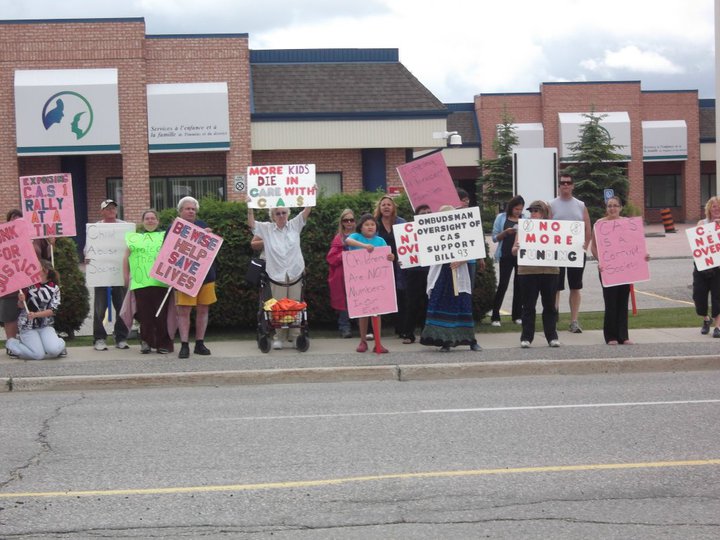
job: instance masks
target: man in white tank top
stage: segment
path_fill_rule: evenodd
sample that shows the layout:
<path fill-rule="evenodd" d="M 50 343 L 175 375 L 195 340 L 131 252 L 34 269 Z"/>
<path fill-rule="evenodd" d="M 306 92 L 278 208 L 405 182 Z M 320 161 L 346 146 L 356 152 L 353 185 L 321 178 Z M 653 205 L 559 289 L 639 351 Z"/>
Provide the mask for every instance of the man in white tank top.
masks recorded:
<path fill-rule="evenodd" d="M 582 249 L 586 250 L 590 242 L 592 231 L 589 213 L 584 203 L 573 196 L 573 180 L 571 176 L 561 173 L 559 181 L 559 196 L 551 201 L 552 218 L 559 220 L 585 221 L 585 239 Z M 573 333 L 582 333 L 578 320 L 581 298 L 582 281 L 585 264 L 585 258 L 581 268 L 572 267 L 560 269 L 556 302 L 556 308 L 559 314 L 560 293 L 565 287 L 565 276 L 567 272 L 567 280 L 570 291 L 569 300 L 571 319 L 569 331 Z"/>

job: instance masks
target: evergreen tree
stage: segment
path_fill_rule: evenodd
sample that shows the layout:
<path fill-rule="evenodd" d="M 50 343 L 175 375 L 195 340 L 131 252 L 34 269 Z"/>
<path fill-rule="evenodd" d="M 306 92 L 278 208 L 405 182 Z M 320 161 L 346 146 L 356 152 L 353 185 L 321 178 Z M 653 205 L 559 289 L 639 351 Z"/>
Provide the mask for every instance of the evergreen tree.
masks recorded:
<path fill-rule="evenodd" d="M 599 123 L 608 115 L 596 114 L 593 109 L 590 113 L 582 115 L 588 119 L 582 127 L 578 141 L 567 146 L 572 153 L 569 159 L 572 163 L 561 170 L 561 174 L 567 174 L 573 177 L 574 183 L 573 195 L 585 203 L 593 223 L 604 215 L 604 189 L 611 188 L 626 204 L 629 190 L 629 183 L 626 173 L 625 165 L 618 163 L 627 160 L 627 156 L 617 153 L 622 146 L 614 144 L 608 131 Z"/>
<path fill-rule="evenodd" d="M 478 193 L 482 193 L 483 201 L 483 217 L 492 219 L 513 196 L 513 172 L 512 153 L 513 149 L 518 143 L 518 138 L 515 132 L 514 120 L 505 108 L 502 115 L 502 123 L 498 127 L 493 144 L 493 150 L 496 157 L 492 159 L 480 160 L 481 174 L 477 184 Z"/>

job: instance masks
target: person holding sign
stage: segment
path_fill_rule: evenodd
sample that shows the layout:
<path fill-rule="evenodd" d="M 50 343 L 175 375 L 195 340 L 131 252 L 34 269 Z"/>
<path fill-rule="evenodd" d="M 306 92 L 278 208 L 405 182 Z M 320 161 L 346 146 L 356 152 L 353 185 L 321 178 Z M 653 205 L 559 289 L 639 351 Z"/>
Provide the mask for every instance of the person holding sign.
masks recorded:
<path fill-rule="evenodd" d="M 350 320 L 348 314 L 347 302 L 344 281 L 342 253 L 346 249 L 345 241 L 355 230 L 355 218 L 352 210 L 347 208 L 341 212 L 338 225 L 338 232 L 331 242 L 331 246 L 326 256 L 329 270 L 328 277 L 328 283 L 330 294 L 330 305 L 338 314 L 338 325 L 341 337 L 346 338 L 352 337 Z"/>
<path fill-rule="evenodd" d="M 377 234 L 378 229 L 378 225 L 374 217 L 370 214 L 363 214 L 360 219 L 355 232 L 348 237 L 345 242 L 350 250 L 364 249 L 369 252 L 373 251 L 375 247 L 387 246 L 385 240 Z M 367 334 L 369 317 L 361 317 L 358 321 L 360 337 L 360 342 L 356 349 L 357 352 L 366 352 L 368 348 L 367 343 Z M 379 341 L 381 334 L 381 319 L 378 315 L 377 320 L 377 328 L 373 328 Z M 384 346 L 376 344 L 375 353 L 387 353 L 388 351 Z M 394 261 L 395 257 L 392 253 L 388 253 L 387 260 Z"/>
<path fill-rule="evenodd" d="M 94 288 L 93 340 L 95 350 L 100 351 L 107 350 L 107 334 L 104 324 L 105 312 L 115 307 L 116 315 L 114 329 L 115 346 L 119 349 L 130 349 L 127 340 L 129 331 L 123 320 L 119 315 L 127 289 L 122 286 L 110 286 L 112 305 L 108 305 L 108 287 L 100 286 Z M 124 221 L 117 218 L 117 203 L 110 198 L 102 202 L 100 206 L 102 218 L 98 223 L 124 223 Z M 86 243 L 86 263 L 88 263 L 87 252 L 88 245 Z"/>
<path fill-rule="evenodd" d="M 607 287 L 603 285 L 601 279 L 605 308 L 603 330 L 605 342 L 609 345 L 632 344 L 628 335 L 628 304 L 630 293 L 630 284 L 621 284 Z M 598 269 L 601 276 L 606 269 L 598 255 L 597 232 L 605 223 L 619 220 L 622 204 L 619 196 L 611 196 L 606 202 L 606 215 L 595 223 L 594 228 L 593 241 L 591 245 L 591 252 L 598 262 Z M 649 256 L 645 255 L 648 260 Z"/>
<path fill-rule="evenodd" d="M 248 225 L 254 234 L 263 240 L 266 263 L 266 270 L 270 283 L 270 289 L 274 299 L 286 298 L 302 302 L 302 282 L 305 270 L 305 265 L 300 242 L 300 235 L 313 208 L 307 206 L 296 217 L 289 219 L 290 210 L 286 207 L 270 208 L 271 222 L 259 222 L 255 220 L 253 208 L 248 204 Z M 294 341 L 300 330 L 296 328 L 276 330 L 273 342 L 273 349 L 282 349 L 284 338 Z"/>
<path fill-rule="evenodd" d="M 693 265 L 693 300 L 697 314 L 703 318 L 701 334 L 706 335 L 710 333 L 711 325 L 715 327 L 711 335 L 715 338 L 720 338 L 720 267 L 714 267 L 703 270 L 698 270 L 697 265 Z M 712 224 L 720 226 L 720 197 L 714 196 L 709 198 L 705 206 L 705 219 L 699 221 L 697 226 Z M 708 317 L 708 294 L 710 298 L 710 314 L 712 318 Z"/>
<path fill-rule="evenodd" d="M 65 341 L 57 335 L 53 326 L 54 322 L 54 317 L 60 305 L 61 298 L 58 275 L 48 260 L 41 260 L 40 282 L 20 291 L 18 295 L 18 305 L 20 312 L 18 319 L 19 338 L 8 338 L 6 345 L 12 355 L 21 359 L 32 360 L 42 360 L 47 356 L 51 358 L 57 358 L 66 355 L 65 348 Z"/>
<path fill-rule="evenodd" d="M 167 323 L 167 304 L 164 300 L 169 286 L 149 276 L 150 272 L 161 248 L 165 235 L 165 231 L 158 231 L 159 220 L 157 212 L 152 208 L 143 212 L 141 219 L 142 231 L 126 234 L 125 240 L 128 247 L 123 262 L 123 270 L 126 287 L 134 294 L 136 302 L 135 316 L 140 323 L 141 353 L 147 354 L 154 348 L 160 354 L 166 354 L 173 351 L 173 341 L 168 334 Z"/>
<path fill-rule="evenodd" d="M 402 338 L 407 337 L 403 335 L 403 329 L 405 318 L 405 291 L 406 287 L 405 280 L 397 261 L 397 248 L 393 231 L 393 226 L 396 224 L 405 223 L 405 220 L 397 215 L 397 206 L 394 200 L 390 196 L 384 195 L 377 203 L 374 212 L 374 217 L 378 227 L 377 235 L 382 238 L 391 249 L 394 259 L 393 264 L 398 312 L 395 316 L 395 333 Z"/>
<path fill-rule="evenodd" d="M 588 248 L 592 233 L 589 213 L 584 203 L 573 196 L 574 181 L 570 175 L 561 173 L 559 180 L 559 196 L 551 201 L 550 205 L 553 219 L 560 220 L 583 221 L 585 225 L 585 239 L 583 245 L 583 251 Z M 569 302 L 571 318 L 569 329 L 570 333 L 582 333 L 582 329 L 578 321 L 581 299 L 581 291 L 583 287 L 583 276 L 585 265 L 585 256 L 582 267 L 561 267 L 559 273 L 558 284 L 556 296 L 556 311 L 559 312 L 560 293 L 565 287 L 565 276 L 567 272 L 567 280 L 570 291 L 569 296 Z"/>
<path fill-rule="evenodd" d="M 451 347 L 455 347 L 459 345 L 468 345 L 473 352 L 482 350 L 475 337 L 475 325 L 472 312 L 472 287 L 468 261 L 455 261 L 450 263 L 432 265 L 428 273 L 427 284 L 428 305 L 425 325 L 422 331 L 420 341 L 422 345 L 440 347 L 440 352 L 449 352 Z M 453 211 L 454 207 L 445 204 L 438 210 L 442 212 Z"/>
<path fill-rule="evenodd" d="M 550 347 L 559 347 L 555 301 L 558 283 L 559 268 L 555 266 L 537 266 L 523 265 L 519 263 L 517 271 L 519 278 L 519 286 L 522 293 L 522 321 L 521 348 L 529 348 L 534 338 L 537 300 L 540 295 L 543 308 L 542 318 L 544 334 Z M 550 207 L 544 201 L 536 200 L 527 208 L 530 213 L 530 219 L 548 219 L 550 215 Z M 517 235 L 511 252 L 517 256 L 519 249 L 519 235 Z"/>
<path fill-rule="evenodd" d="M 209 318 L 209 306 L 217 301 L 215 286 L 216 274 L 215 263 L 214 261 L 205 277 L 202 286 L 196 296 L 190 296 L 179 290 L 175 294 L 178 327 L 182 344 L 177 358 L 184 359 L 189 358 L 190 353 L 189 346 L 189 336 L 191 320 L 191 313 L 194 306 L 196 310 L 195 327 L 195 338 L 194 353 L 204 356 L 211 355 L 211 351 L 203 344 Z M 179 217 L 209 232 L 213 230 L 203 221 L 196 218 L 199 210 L 199 203 L 194 197 L 186 196 L 179 200 L 177 207 Z"/>
<path fill-rule="evenodd" d="M 507 204 L 506 211 L 497 215 L 493 225 L 492 234 L 492 240 L 498 244 L 493 258 L 499 262 L 499 278 L 491 316 L 491 326 L 501 327 L 500 310 L 509 284 L 510 278 L 514 271 L 512 307 L 511 312 L 511 320 L 521 323 L 521 306 L 519 286 L 517 271 L 517 257 L 512 254 L 512 250 L 518 227 L 518 221 L 522 214 L 525 203 L 523 197 L 518 195 L 512 198 Z"/>

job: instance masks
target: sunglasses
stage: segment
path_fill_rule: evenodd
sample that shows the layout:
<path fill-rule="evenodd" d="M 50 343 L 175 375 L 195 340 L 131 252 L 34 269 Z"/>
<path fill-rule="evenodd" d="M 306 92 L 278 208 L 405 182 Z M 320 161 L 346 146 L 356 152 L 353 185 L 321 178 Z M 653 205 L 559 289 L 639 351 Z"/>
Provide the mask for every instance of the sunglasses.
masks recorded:
<path fill-rule="evenodd" d="M 341 220 L 344 223 L 350 223 L 355 222 L 355 219 L 353 218 L 345 218 Z"/>
<path fill-rule="evenodd" d="M 570 181 L 561 181 L 560 180 L 559 185 L 571 185 L 574 183 Z"/>

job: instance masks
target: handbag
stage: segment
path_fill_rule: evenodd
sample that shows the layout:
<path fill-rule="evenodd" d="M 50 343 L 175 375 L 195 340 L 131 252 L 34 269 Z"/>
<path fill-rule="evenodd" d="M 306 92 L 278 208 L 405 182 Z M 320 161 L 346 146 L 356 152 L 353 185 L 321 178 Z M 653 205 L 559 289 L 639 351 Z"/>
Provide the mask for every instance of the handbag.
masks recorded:
<path fill-rule="evenodd" d="M 245 277 L 245 280 L 247 284 L 254 287 L 258 287 L 260 285 L 262 277 L 265 272 L 265 259 L 257 258 L 251 258 L 249 262 Z"/>

